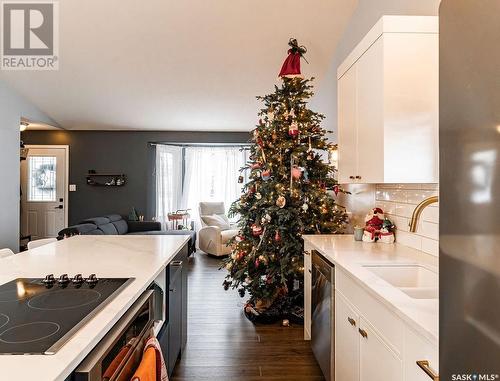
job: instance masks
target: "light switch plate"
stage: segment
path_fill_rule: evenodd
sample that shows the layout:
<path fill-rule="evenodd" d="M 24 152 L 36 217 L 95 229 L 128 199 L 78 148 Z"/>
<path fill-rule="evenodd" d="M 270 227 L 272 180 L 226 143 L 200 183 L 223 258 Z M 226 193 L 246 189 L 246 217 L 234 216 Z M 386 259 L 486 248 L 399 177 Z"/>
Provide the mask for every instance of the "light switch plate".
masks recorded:
<path fill-rule="evenodd" d="M 77 188 L 76 189 L 76 184 L 70 184 L 69 187 L 69 191 L 71 192 L 75 192 Z"/>

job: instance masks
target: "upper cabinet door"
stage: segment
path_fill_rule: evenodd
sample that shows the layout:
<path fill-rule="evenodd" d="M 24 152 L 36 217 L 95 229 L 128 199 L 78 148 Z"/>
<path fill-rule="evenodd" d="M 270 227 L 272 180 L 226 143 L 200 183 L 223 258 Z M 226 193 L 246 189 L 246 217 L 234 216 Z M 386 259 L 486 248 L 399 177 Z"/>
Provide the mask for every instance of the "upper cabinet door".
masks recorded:
<path fill-rule="evenodd" d="M 383 37 L 384 43 L 384 68 L 383 72 L 384 84 L 384 161 L 385 165 L 384 172 L 385 182 L 420 183 L 437 183 L 439 178 L 438 165 L 439 100 L 438 99 L 439 90 L 438 67 L 439 41 L 438 34 L 418 33 L 385 33 Z"/>
<path fill-rule="evenodd" d="M 438 17 L 414 16 L 383 16 L 339 67 L 337 72 L 338 88 L 339 179 L 341 183 L 439 183 L 438 165 Z"/>
<path fill-rule="evenodd" d="M 353 182 L 357 173 L 357 99 L 356 97 L 357 67 L 353 66 L 338 80 L 338 144 L 339 142 L 338 163 L 339 168 L 338 177 L 340 183 L 348 183 Z"/>
<path fill-rule="evenodd" d="M 384 90 L 384 82 L 383 39 L 379 38 L 360 58 L 356 64 L 357 68 L 357 157 L 358 170 L 355 178 L 362 183 L 384 183 L 384 104 L 382 95 Z"/>

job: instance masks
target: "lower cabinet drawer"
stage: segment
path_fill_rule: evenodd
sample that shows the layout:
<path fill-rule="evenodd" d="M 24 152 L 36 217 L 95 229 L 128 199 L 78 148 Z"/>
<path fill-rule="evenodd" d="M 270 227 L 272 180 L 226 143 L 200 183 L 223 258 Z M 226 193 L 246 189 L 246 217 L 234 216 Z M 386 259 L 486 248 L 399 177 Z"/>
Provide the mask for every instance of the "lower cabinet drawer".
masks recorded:
<path fill-rule="evenodd" d="M 405 326 L 401 319 L 387 308 L 382 303 L 372 296 L 359 285 L 348 275 L 336 266 L 336 278 L 335 286 L 336 290 L 345 296 L 346 298 L 360 313 L 374 327 L 379 335 L 391 348 L 398 356 L 402 357 L 404 342 L 404 338 Z"/>

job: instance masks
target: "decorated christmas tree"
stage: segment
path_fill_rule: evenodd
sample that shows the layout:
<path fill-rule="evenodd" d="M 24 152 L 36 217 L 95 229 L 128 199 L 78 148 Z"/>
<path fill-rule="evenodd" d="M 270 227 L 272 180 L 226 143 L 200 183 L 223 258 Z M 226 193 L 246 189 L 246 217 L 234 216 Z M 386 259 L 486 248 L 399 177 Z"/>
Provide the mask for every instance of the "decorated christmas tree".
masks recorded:
<path fill-rule="evenodd" d="M 303 234 L 342 233 L 347 218 L 344 209 L 336 205 L 335 196 L 342 191 L 334 178 L 335 168 L 323 160 L 327 151 L 333 147 L 325 137 L 327 132 L 319 126 L 324 116 L 307 108 L 307 101 L 313 95 L 311 79 L 303 79 L 300 70 L 300 60 L 307 50 L 291 38 L 288 54 L 280 73 L 280 85 L 275 87 L 274 93 L 257 98 L 262 101 L 264 106 L 259 113 L 260 119 L 254 130 L 248 165 L 241 170 L 248 171 L 248 182 L 244 184 L 241 198 L 232 204 L 230 214 L 239 216 L 239 234 L 231 241 L 232 253 L 225 263 L 228 274 L 224 283 L 225 289 L 236 287 L 243 298 L 248 291 L 250 298 L 245 308 L 245 314 L 253 321 L 271 321 L 283 318 L 293 310 L 300 310 L 301 298 L 300 293 L 303 277 Z"/>

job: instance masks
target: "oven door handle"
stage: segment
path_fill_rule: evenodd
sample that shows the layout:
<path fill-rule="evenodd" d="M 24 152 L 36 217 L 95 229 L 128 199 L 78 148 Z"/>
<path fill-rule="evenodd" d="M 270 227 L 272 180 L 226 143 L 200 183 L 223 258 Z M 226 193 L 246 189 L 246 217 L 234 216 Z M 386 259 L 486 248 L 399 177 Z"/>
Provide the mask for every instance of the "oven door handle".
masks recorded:
<path fill-rule="evenodd" d="M 120 319 L 110 330 L 78 367 L 75 371 L 77 376 L 76 380 L 82 379 L 89 380 L 101 380 L 102 374 L 99 364 L 107 354 L 110 348 L 112 348 L 125 331 L 139 314 L 146 303 L 150 303 L 150 309 L 152 309 L 153 298 L 152 297 L 154 290 L 146 290 L 125 313 Z M 84 378 L 79 378 L 78 374 L 85 375 Z"/>

